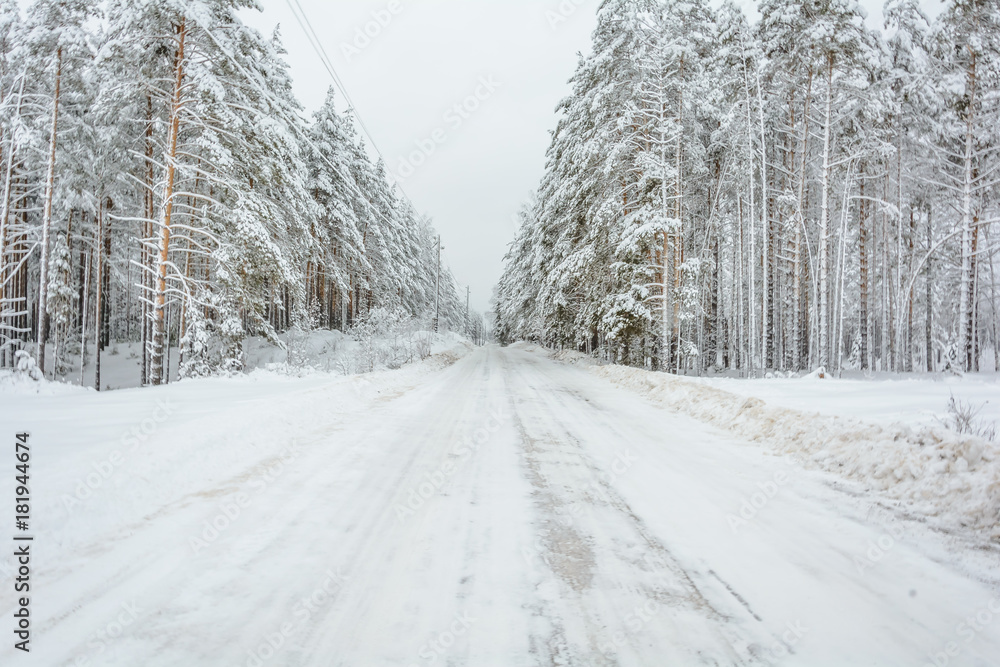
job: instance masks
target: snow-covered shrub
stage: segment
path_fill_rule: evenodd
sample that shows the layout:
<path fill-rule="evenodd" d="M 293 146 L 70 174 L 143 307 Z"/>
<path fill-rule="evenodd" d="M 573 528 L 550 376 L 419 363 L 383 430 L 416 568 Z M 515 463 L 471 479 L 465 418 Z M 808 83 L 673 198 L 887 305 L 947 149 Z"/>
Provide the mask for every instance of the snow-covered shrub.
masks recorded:
<path fill-rule="evenodd" d="M 413 348 L 416 355 L 420 360 L 424 360 L 430 357 L 432 352 L 432 340 L 430 335 L 426 333 L 416 333 L 413 338 Z"/>
<path fill-rule="evenodd" d="M 352 375 L 355 371 L 355 361 L 353 356 L 345 351 L 341 351 L 334 356 L 334 368 L 340 373 L 345 376 Z"/>
<path fill-rule="evenodd" d="M 244 329 L 240 320 L 233 310 L 222 307 L 217 310 L 221 315 L 221 321 L 212 320 L 205 316 L 203 305 L 189 299 L 187 311 L 187 328 L 181 342 L 184 355 L 180 370 L 181 378 L 198 377 L 205 377 L 219 374 L 228 375 L 241 372 L 245 364 L 245 356 L 243 350 Z"/>
<path fill-rule="evenodd" d="M 73 306 L 77 296 L 71 286 L 71 272 L 70 255 L 65 234 L 58 234 L 53 243 L 50 258 L 51 265 L 47 293 L 46 311 L 50 319 L 50 325 L 54 346 L 54 372 L 59 375 L 64 375 L 69 371 L 65 362 L 63 344 L 69 333 L 69 327 L 73 314 Z"/>
<path fill-rule="evenodd" d="M 288 366 L 294 368 L 304 368 L 308 366 L 310 362 L 309 347 L 310 332 L 299 327 L 295 326 L 286 333 L 284 342 L 286 350 L 286 358 Z"/>
<path fill-rule="evenodd" d="M 997 427 L 996 423 L 983 420 L 978 417 L 986 405 L 986 403 L 978 405 L 958 399 L 952 393 L 947 405 L 947 416 L 939 420 L 943 425 L 961 435 L 972 435 L 990 441 L 996 441 L 997 435 Z"/>
<path fill-rule="evenodd" d="M 222 344 L 222 357 L 219 366 L 220 371 L 225 374 L 234 374 L 242 372 L 245 365 L 245 357 L 243 351 L 243 342 L 245 334 L 240 318 L 235 312 L 229 311 L 223 319 L 219 328 L 220 340 Z"/>
<path fill-rule="evenodd" d="M 14 356 L 15 363 L 14 368 L 15 377 L 26 380 L 39 381 L 43 380 L 43 375 L 34 358 L 26 350 L 17 350 Z"/>
<path fill-rule="evenodd" d="M 206 377 L 212 375 L 213 371 L 212 352 L 212 323 L 205 317 L 201 307 L 189 305 L 187 329 L 181 343 L 184 352 L 183 361 L 180 368 L 180 374 L 181 378 Z"/>
<path fill-rule="evenodd" d="M 402 309 L 394 309 L 376 308 L 359 320 L 351 330 L 351 335 L 360 344 L 359 353 L 362 369 L 366 372 L 373 372 L 379 364 L 397 368 L 406 362 L 397 362 L 396 356 L 398 349 L 390 349 L 383 341 L 400 336 L 407 328 L 410 318 Z"/>
<path fill-rule="evenodd" d="M 408 342 L 407 337 L 397 334 L 386 342 L 383 348 L 383 362 L 387 368 L 394 370 L 400 368 L 412 360 L 412 350 Z"/>

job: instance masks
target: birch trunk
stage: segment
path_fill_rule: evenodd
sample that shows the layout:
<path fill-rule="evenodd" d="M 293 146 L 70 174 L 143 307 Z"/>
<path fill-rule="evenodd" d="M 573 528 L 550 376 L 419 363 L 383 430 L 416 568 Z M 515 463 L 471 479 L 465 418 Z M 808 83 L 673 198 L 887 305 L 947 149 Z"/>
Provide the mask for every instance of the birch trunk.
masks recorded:
<path fill-rule="evenodd" d="M 934 286 L 933 257 L 929 257 L 927 261 L 926 280 L 926 303 L 925 326 L 926 368 L 928 372 L 933 372 L 936 367 L 933 348 L 933 296 Z M 928 202 L 927 207 L 927 223 L 926 236 L 928 252 L 933 249 L 932 207 Z"/>
<path fill-rule="evenodd" d="M 760 81 L 759 70 L 756 75 L 757 98 L 761 147 L 760 147 L 762 219 L 763 239 L 762 294 L 762 308 L 761 312 L 762 330 L 762 368 L 768 368 L 772 360 L 771 347 L 769 343 L 771 339 L 769 323 L 770 287 L 770 270 L 771 266 L 770 257 L 771 230 L 768 201 L 767 161 L 764 109 L 764 104 Z"/>
<path fill-rule="evenodd" d="M 141 327 L 142 363 L 140 374 L 141 385 L 146 386 L 149 381 L 150 360 L 149 351 L 151 332 L 151 314 L 149 304 L 149 292 L 152 285 L 150 278 L 152 259 L 151 253 L 147 245 L 153 234 L 152 221 L 154 213 L 154 173 L 153 160 L 154 154 L 153 131 L 154 132 L 152 98 L 148 93 L 146 98 L 145 169 L 145 185 L 144 200 L 145 220 L 142 224 L 142 239 L 140 243 L 141 283 L 142 290 L 141 313 L 142 322 Z"/>
<path fill-rule="evenodd" d="M 967 75 L 966 88 L 969 101 L 965 121 L 965 149 L 963 159 L 964 174 L 961 225 L 962 234 L 961 243 L 961 266 L 959 314 L 960 318 L 960 350 L 962 357 L 963 370 L 970 371 L 973 366 L 973 291 L 974 287 L 973 272 L 973 204 L 974 116 L 976 89 L 976 53 L 972 53 Z"/>
<path fill-rule="evenodd" d="M 793 307 L 794 311 L 792 333 L 793 337 L 792 346 L 792 363 L 794 370 L 802 369 L 802 334 L 806 319 L 803 315 L 803 301 L 802 297 L 803 275 L 802 246 L 804 242 L 805 218 L 805 198 L 806 176 L 809 130 L 809 115 L 811 103 L 811 95 L 813 75 L 811 68 L 808 75 L 803 117 L 803 134 L 801 152 L 801 163 L 798 193 L 797 222 L 795 232 L 795 242 L 793 261 Z"/>
<path fill-rule="evenodd" d="M 829 55 L 827 61 L 826 113 L 823 133 L 824 139 L 821 180 L 821 211 L 819 249 L 819 302 L 818 306 L 819 348 L 819 365 L 828 366 L 830 361 L 829 320 L 829 268 L 828 245 L 830 206 L 829 198 L 831 167 L 830 161 L 831 145 L 833 89 L 832 84 L 834 56 Z"/>
<path fill-rule="evenodd" d="M 104 236 L 103 193 L 97 211 L 96 264 L 96 270 L 95 325 L 94 329 L 95 339 L 95 390 L 101 392 L 101 371 L 103 322 L 104 272 L 104 257 L 105 253 Z"/>
<path fill-rule="evenodd" d="M 85 267 L 85 272 L 83 284 L 83 293 L 81 315 L 81 346 L 80 369 L 80 387 L 84 386 L 84 374 L 86 362 L 87 330 L 87 317 L 90 282 L 91 260 L 89 254 L 86 254 L 84 259 Z"/>
<path fill-rule="evenodd" d="M 49 155 L 42 225 L 41 255 L 39 273 L 40 288 L 38 310 L 37 349 L 38 365 L 44 376 L 45 370 L 45 347 L 48 336 L 47 300 L 48 294 L 49 248 L 49 239 L 52 220 L 58 123 L 62 67 L 62 48 L 58 47 L 56 54 L 56 66 L 55 87 L 53 99 L 53 109 L 50 136 Z"/>
<path fill-rule="evenodd" d="M 866 174 L 863 167 L 860 172 L 859 226 L 859 263 L 860 267 L 859 290 L 859 299 L 860 313 L 859 317 L 860 351 L 860 363 L 862 371 L 871 369 L 869 350 L 869 329 L 870 325 L 869 310 L 869 267 L 868 244 L 868 202 L 866 198 Z"/>

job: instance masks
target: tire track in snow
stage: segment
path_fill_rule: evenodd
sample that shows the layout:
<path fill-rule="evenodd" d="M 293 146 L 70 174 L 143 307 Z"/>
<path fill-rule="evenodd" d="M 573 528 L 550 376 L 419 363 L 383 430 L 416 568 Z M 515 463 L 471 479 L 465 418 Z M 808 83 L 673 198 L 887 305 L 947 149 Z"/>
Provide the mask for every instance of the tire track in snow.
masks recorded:
<path fill-rule="evenodd" d="M 598 610 L 590 598 L 600 597 L 600 591 L 588 591 L 597 577 L 600 590 L 608 588 L 606 578 L 613 578 L 612 587 L 655 602 L 667 611 L 659 616 L 683 616 L 682 626 L 699 625 L 704 645 L 683 653 L 690 664 L 752 664 L 750 643 L 728 627 L 733 617 L 719 610 L 704 596 L 696 582 L 614 488 L 614 483 L 585 447 L 599 433 L 624 447 L 637 435 L 624 433 L 612 422 L 594 423 L 587 413 L 602 413 L 601 405 L 550 372 L 562 368 L 532 356 L 518 354 L 517 364 L 506 363 L 506 369 L 516 377 L 517 391 L 512 393 L 512 405 L 524 450 L 525 472 L 535 488 L 539 538 L 545 561 L 556 576 L 572 590 L 577 614 L 586 623 L 586 655 L 575 655 L 569 664 L 618 665 L 615 655 L 601 648 L 608 646 L 600 631 L 628 616 L 630 608 L 612 604 Z M 582 511 L 580 530 L 563 526 L 556 515 L 569 505 Z M 691 640 L 678 628 L 672 628 L 679 646 Z M 569 648 L 560 645 L 551 664 L 558 664 Z M 643 647 L 632 646 L 637 653 L 629 658 L 642 660 Z M 560 635 L 554 643 L 566 640 Z"/>

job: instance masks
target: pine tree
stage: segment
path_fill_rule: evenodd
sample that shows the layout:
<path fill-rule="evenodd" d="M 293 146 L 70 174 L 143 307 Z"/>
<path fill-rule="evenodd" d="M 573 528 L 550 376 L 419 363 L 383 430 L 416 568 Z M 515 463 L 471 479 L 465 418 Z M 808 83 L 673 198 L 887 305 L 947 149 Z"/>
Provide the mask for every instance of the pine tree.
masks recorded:
<path fill-rule="evenodd" d="M 36 0 L 29 8 L 20 40 L 24 58 L 28 64 L 26 75 L 34 81 L 45 82 L 43 89 L 31 91 L 49 97 L 50 101 L 42 214 L 37 329 L 37 364 L 42 373 L 46 371 L 45 354 L 49 328 L 47 312 L 50 254 L 50 238 L 54 214 L 60 114 L 64 82 L 64 69 L 78 72 L 83 61 L 92 57 L 92 46 L 84 25 L 88 19 L 96 14 L 96 4 L 90 0 Z"/>
<path fill-rule="evenodd" d="M 1000 72 L 1000 6 L 985 0 L 952 0 L 936 30 L 937 50 L 936 59 L 940 78 L 939 97 L 946 113 L 941 131 L 945 185 L 957 195 L 960 216 L 959 339 L 959 362 L 964 371 L 974 370 L 977 363 L 975 341 L 977 332 L 975 287 L 980 257 L 978 249 L 981 230 L 986 221 L 983 216 L 984 199 L 999 181 L 994 175 L 1000 147 L 992 135 L 1000 118 L 995 90 Z"/>

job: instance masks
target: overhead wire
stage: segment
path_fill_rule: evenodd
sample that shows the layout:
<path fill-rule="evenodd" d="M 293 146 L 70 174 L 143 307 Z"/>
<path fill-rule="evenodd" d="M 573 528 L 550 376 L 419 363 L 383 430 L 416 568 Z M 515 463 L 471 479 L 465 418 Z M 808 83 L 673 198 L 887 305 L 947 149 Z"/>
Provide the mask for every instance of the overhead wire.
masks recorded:
<path fill-rule="evenodd" d="M 388 162 L 375 141 L 373 136 L 350 95 L 320 39 L 299 0 L 285 0 L 293 15 L 306 35 L 309 42 L 323 66 L 347 102 L 349 111 L 353 114 L 376 154 L 380 157 L 388 170 Z M 414 211 L 418 210 L 397 178 L 392 177 L 395 185 Z"/>

